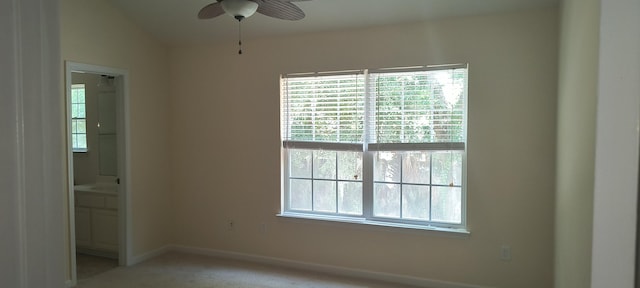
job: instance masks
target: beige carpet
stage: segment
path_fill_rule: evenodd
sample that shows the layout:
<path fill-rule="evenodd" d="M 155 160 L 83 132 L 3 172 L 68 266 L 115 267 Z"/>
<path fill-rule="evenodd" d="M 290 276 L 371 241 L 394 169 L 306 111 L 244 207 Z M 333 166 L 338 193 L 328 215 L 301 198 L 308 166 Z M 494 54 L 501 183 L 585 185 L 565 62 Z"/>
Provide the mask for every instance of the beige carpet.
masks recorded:
<path fill-rule="evenodd" d="M 136 287 L 171 288 L 250 288 L 296 288 L 300 287 L 309 288 L 313 287 L 344 288 L 384 288 L 388 287 L 401 288 L 409 288 L 410 286 L 334 276 L 269 266 L 253 263 L 188 254 L 171 252 L 131 267 L 121 267 L 99 274 L 87 279 L 79 280 L 76 287 L 83 288 L 132 288 Z"/>

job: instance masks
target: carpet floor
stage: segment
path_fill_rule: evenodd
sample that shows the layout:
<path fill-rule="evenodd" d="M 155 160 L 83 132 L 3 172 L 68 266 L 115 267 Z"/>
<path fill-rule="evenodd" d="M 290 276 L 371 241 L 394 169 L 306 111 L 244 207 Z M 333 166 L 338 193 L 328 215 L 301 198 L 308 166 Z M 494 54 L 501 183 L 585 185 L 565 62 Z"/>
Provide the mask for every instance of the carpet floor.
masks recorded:
<path fill-rule="evenodd" d="M 304 271 L 235 260 L 223 259 L 199 255 L 170 252 L 133 266 L 116 268 L 89 278 L 79 280 L 77 288 L 136 288 L 140 287 L 167 288 L 288 288 L 386 288 L 410 288 L 411 286 L 337 276 L 320 273 Z"/>

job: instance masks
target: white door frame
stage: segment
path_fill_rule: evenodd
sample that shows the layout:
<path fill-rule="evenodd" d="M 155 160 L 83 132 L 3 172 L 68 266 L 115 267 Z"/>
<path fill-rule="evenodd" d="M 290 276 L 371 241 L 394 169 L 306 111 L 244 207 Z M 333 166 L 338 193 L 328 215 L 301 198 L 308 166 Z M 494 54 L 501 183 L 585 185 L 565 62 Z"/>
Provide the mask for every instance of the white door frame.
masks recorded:
<path fill-rule="evenodd" d="M 638 185 L 640 134 L 640 45 L 640 34 L 637 29 L 640 24 L 640 0 L 601 0 L 599 62 L 598 97 L 596 133 L 593 230 L 591 278 L 591 287 L 634 287 L 636 259 L 636 218 L 638 211 Z"/>
<path fill-rule="evenodd" d="M 71 110 L 71 96 L 72 72 L 81 73 L 89 73 L 103 75 L 114 76 L 116 91 L 117 158 L 119 185 L 118 189 L 119 195 L 118 219 L 119 245 L 119 265 L 127 266 L 132 264 L 131 247 L 131 219 L 130 182 L 130 134 L 129 129 L 130 125 L 129 100 L 129 76 L 127 70 L 101 66 L 65 61 L 65 79 L 66 103 L 67 111 Z M 67 132 L 67 163 L 68 187 L 69 246 L 71 265 L 71 285 L 77 285 L 76 263 L 75 222 L 73 183 L 73 157 L 71 135 L 71 113 L 68 111 L 66 119 Z"/>

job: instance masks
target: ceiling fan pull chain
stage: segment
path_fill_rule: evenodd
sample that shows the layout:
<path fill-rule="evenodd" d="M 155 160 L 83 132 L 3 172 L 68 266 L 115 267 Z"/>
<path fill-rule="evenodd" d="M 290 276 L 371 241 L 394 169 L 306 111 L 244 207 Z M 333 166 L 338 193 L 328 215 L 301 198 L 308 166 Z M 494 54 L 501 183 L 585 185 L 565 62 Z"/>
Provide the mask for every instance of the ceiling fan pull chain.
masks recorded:
<path fill-rule="evenodd" d="M 239 49 L 238 54 L 242 55 L 242 41 L 241 22 L 242 18 L 239 18 L 238 21 L 238 26 L 239 24 L 238 31 L 239 31 L 238 35 L 239 43 L 238 41 L 239 47 Z"/>

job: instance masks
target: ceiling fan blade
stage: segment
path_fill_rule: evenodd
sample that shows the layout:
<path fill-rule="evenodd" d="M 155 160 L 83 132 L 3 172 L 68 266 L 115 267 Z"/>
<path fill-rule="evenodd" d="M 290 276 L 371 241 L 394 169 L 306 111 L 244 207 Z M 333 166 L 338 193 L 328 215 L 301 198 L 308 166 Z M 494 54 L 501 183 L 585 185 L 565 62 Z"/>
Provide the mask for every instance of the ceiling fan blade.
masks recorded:
<path fill-rule="evenodd" d="M 216 17 L 225 13 L 220 3 L 216 2 L 211 4 L 207 5 L 201 9 L 197 15 L 199 19 L 210 19 Z"/>
<path fill-rule="evenodd" d="M 297 6 L 289 1 L 279 0 L 260 0 L 259 5 L 257 12 L 267 16 L 285 20 L 299 20 L 305 18 L 305 13 Z"/>

